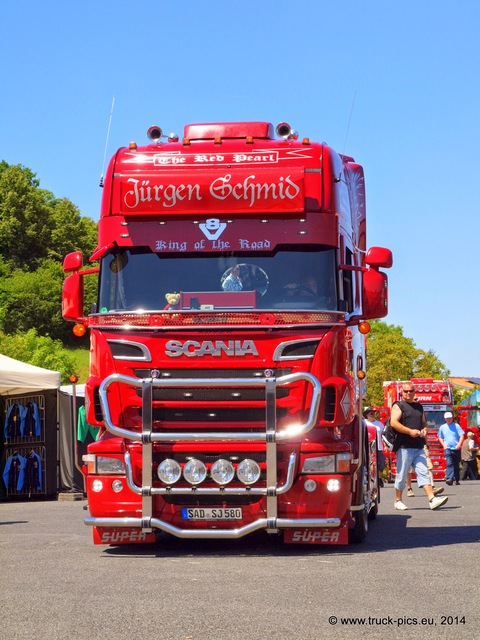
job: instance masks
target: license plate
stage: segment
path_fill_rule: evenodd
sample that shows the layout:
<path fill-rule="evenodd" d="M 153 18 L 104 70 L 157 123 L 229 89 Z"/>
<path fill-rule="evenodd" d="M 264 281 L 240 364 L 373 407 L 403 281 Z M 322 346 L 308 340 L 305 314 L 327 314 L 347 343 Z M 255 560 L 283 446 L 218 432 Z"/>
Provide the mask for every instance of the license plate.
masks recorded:
<path fill-rule="evenodd" d="M 242 520 L 242 508 L 182 508 L 182 519 L 187 520 Z"/>

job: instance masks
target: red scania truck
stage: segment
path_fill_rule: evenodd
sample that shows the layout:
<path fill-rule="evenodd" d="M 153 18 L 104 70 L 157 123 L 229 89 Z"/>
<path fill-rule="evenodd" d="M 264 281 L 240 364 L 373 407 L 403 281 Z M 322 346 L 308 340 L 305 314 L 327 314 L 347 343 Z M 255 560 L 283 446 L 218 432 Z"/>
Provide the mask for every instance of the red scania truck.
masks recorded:
<path fill-rule="evenodd" d="M 368 432 L 361 417 L 366 367 L 364 341 L 369 319 L 387 315 L 387 276 L 380 269 L 392 266 L 391 251 L 377 246 L 366 250 L 366 217 L 363 167 L 325 145 L 302 138 L 284 122 L 275 128 L 265 121 L 186 125 L 182 141 L 172 134 L 166 138 L 159 127 L 150 127 L 148 145 L 120 148 L 110 161 L 104 182 L 97 248 L 89 261 L 101 263 L 85 270 L 81 253 L 68 254 L 64 261 L 63 317 L 90 331 L 90 372 L 86 387 L 87 423 L 101 427 L 101 437 L 89 447 L 83 462 L 90 524 L 97 544 L 153 542 L 161 532 L 183 538 L 239 538 L 258 530 L 281 536 L 286 543 L 342 544 L 362 541 L 378 506 L 375 435 Z M 83 286 L 85 275 L 98 273 L 98 299 L 91 313 L 84 313 Z"/>
<path fill-rule="evenodd" d="M 430 378 L 413 378 L 407 381 L 412 383 L 416 390 L 415 401 L 422 404 L 428 426 L 427 443 L 433 467 L 432 472 L 435 480 L 444 480 L 446 465 L 443 448 L 438 439 L 438 430 L 445 421 L 444 412 L 451 411 L 454 415 L 453 396 L 453 387 L 449 380 L 437 380 Z M 393 403 L 402 399 L 402 386 L 406 381 L 385 381 L 383 385 L 384 391 L 384 406 L 388 416 Z M 387 453 L 388 457 L 387 468 L 387 474 L 389 465 L 392 473 L 395 473 L 395 454 Z"/>

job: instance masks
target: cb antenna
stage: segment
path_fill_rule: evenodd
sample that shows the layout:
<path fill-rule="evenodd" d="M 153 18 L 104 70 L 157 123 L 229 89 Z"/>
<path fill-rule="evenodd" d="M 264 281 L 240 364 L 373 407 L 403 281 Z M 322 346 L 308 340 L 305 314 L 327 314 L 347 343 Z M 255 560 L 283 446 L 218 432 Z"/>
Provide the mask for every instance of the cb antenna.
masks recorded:
<path fill-rule="evenodd" d="M 103 161 L 102 169 L 99 186 L 103 188 L 104 180 L 104 174 L 106 159 L 107 149 L 109 140 L 111 124 L 112 120 L 115 101 L 115 97 L 113 97 L 112 102 L 109 120 L 107 132 Z"/>
<path fill-rule="evenodd" d="M 345 139 L 344 143 L 343 156 L 345 153 L 346 146 L 347 144 L 347 140 L 349 132 L 351 120 L 353 112 L 356 96 L 356 90 L 355 90 L 353 98 L 349 117 Z"/>

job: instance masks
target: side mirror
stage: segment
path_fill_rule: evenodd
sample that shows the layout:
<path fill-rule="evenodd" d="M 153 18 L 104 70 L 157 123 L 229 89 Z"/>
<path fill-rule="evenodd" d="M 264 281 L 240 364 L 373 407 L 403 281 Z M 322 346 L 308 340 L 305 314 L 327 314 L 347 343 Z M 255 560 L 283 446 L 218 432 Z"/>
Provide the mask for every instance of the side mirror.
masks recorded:
<path fill-rule="evenodd" d="M 385 317 L 388 313 L 388 279 L 386 274 L 377 270 L 376 268 L 368 268 L 363 271 L 363 317 L 366 319 L 376 319 Z"/>
<path fill-rule="evenodd" d="M 370 247 L 366 253 L 365 259 L 365 263 L 370 266 L 376 268 L 391 268 L 393 265 L 393 255 L 391 250 L 381 247 Z"/>
<path fill-rule="evenodd" d="M 83 276 L 78 273 L 78 271 L 73 273 L 64 280 L 62 296 L 62 316 L 65 320 L 77 322 L 81 322 L 84 317 L 83 311 L 84 297 L 84 285 Z"/>
<path fill-rule="evenodd" d="M 65 273 L 69 273 L 77 271 L 82 267 L 83 263 L 83 257 L 82 253 L 77 251 L 78 252 L 73 252 L 65 256 L 63 263 L 63 269 Z"/>

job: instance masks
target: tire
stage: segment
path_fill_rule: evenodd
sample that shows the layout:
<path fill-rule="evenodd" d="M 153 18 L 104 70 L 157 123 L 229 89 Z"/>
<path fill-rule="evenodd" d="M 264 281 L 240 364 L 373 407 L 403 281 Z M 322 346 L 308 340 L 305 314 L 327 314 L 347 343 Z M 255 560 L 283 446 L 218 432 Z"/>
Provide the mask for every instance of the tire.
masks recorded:
<path fill-rule="evenodd" d="M 354 528 L 349 530 L 349 542 L 355 544 L 363 543 L 366 538 L 368 530 L 368 515 L 365 506 L 361 511 L 357 511 L 354 516 L 355 522 Z"/>
<path fill-rule="evenodd" d="M 349 542 L 355 544 L 361 543 L 365 541 L 368 531 L 368 525 L 369 515 L 367 510 L 367 506 L 365 502 L 366 489 L 367 485 L 368 471 L 364 465 L 362 477 L 363 477 L 362 497 L 364 504 L 363 509 L 354 512 L 354 516 L 355 524 L 353 528 L 349 530 Z"/>

